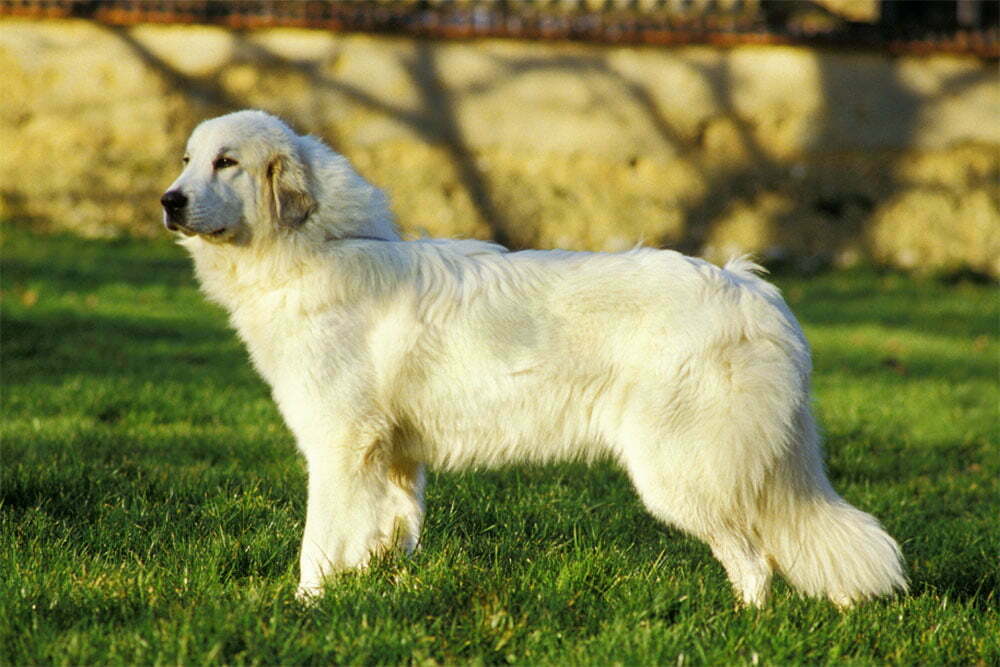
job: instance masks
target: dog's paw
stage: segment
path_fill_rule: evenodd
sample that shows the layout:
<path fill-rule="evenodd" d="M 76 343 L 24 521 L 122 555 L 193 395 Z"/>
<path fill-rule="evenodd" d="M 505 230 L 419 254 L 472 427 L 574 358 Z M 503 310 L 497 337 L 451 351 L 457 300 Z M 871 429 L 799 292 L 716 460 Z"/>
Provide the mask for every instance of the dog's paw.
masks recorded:
<path fill-rule="evenodd" d="M 845 612 L 852 608 L 855 604 L 857 600 L 853 596 L 846 594 L 837 594 L 833 595 L 830 595 L 830 600 L 840 612 Z"/>
<path fill-rule="evenodd" d="M 302 583 L 297 587 L 295 594 L 296 599 L 300 602 L 309 605 L 315 604 L 322 596 L 323 589 L 320 585 L 312 584 L 306 584 Z"/>

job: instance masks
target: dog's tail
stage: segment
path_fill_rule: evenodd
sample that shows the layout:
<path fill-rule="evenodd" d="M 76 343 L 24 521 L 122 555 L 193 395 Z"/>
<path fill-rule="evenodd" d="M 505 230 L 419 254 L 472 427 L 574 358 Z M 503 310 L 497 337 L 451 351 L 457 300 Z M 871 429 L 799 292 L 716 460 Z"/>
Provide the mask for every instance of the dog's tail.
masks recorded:
<path fill-rule="evenodd" d="M 908 588 L 899 546 L 874 517 L 852 506 L 837 495 L 824 474 L 820 458 L 817 431 L 807 410 L 802 436 L 813 439 L 781 462 L 759 498 L 757 532 L 762 548 L 780 572 L 795 587 L 810 596 L 826 596 L 839 606 L 846 605 Z"/>
<path fill-rule="evenodd" d="M 753 256 L 749 254 L 742 254 L 744 255 L 734 256 L 729 259 L 724 266 L 724 270 L 745 278 L 754 278 L 769 273 L 766 268 L 754 261 Z"/>

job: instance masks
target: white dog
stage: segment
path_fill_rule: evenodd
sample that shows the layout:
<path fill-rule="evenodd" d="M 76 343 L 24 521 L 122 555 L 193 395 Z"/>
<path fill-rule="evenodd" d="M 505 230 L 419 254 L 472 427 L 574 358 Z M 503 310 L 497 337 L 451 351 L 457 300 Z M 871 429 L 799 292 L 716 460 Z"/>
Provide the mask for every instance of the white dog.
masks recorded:
<path fill-rule="evenodd" d="M 364 566 L 377 551 L 416 547 L 422 519 L 423 464 L 446 469 L 574 459 L 612 459 L 622 465 L 651 514 L 707 542 L 746 604 L 763 605 L 774 569 L 805 594 L 827 596 L 840 606 L 907 587 L 898 546 L 873 517 L 842 501 L 826 479 L 810 404 L 810 353 L 802 332 L 775 288 L 755 275 L 756 265 L 737 259 L 723 269 L 671 251 L 641 249 L 615 254 L 551 251 L 510 252 L 494 243 L 442 240 L 400 241 L 383 194 L 354 172 L 346 160 L 312 137 L 298 136 L 278 119 L 259 111 L 244 111 L 203 122 L 188 142 L 184 171 L 162 198 L 167 228 L 182 231 L 206 295 L 227 309 L 258 370 L 267 381 L 308 465 L 308 507 L 301 553 L 300 596 L 315 595 L 331 572 Z"/>

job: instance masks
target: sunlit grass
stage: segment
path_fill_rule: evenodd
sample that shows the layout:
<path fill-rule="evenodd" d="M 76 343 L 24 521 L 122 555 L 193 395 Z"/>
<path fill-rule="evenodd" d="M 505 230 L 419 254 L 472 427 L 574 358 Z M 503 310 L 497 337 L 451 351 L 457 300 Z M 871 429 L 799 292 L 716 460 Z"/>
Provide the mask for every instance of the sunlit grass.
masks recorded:
<path fill-rule="evenodd" d="M 770 608 L 739 611 L 721 568 L 703 545 L 657 523 L 645 513 L 623 475 L 609 465 L 515 468 L 509 471 L 430 475 L 425 539 L 417 555 L 340 578 L 313 609 L 294 601 L 298 542 L 304 514 L 304 472 L 289 435 L 222 313 L 202 301 L 182 250 L 165 243 L 36 236 L 7 225 L 2 248 L 2 463 L 0 477 L 0 664 L 519 662 L 529 664 L 801 663 L 816 662 L 996 664 L 999 660 L 1000 457 L 998 448 L 998 305 L 995 287 L 967 282 L 952 284 L 863 270 L 804 278 L 777 276 L 814 347 L 817 409 L 825 429 L 831 477 L 846 498 L 880 517 L 904 547 L 913 583 L 910 595 L 840 613 L 826 602 L 801 599 L 780 583 Z"/>

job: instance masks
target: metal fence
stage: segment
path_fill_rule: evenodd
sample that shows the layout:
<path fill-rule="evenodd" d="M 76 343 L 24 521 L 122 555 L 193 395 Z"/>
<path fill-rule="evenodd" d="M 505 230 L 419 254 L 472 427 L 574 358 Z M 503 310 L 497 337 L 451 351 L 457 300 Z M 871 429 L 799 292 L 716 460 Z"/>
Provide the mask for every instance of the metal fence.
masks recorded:
<path fill-rule="evenodd" d="M 326 2 L 307 0 L 0 0 L 0 15 L 42 18 L 82 18 L 109 24 L 168 23 L 213 24 L 238 29 L 281 26 L 305 27 L 337 31 L 385 33 L 440 39 L 508 38 L 667 46 L 690 44 L 709 44 L 723 47 L 744 44 L 789 44 L 822 47 L 878 50 L 893 53 L 960 52 L 992 60 L 1000 56 L 1000 4 L 994 0 L 363 0 Z"/>

